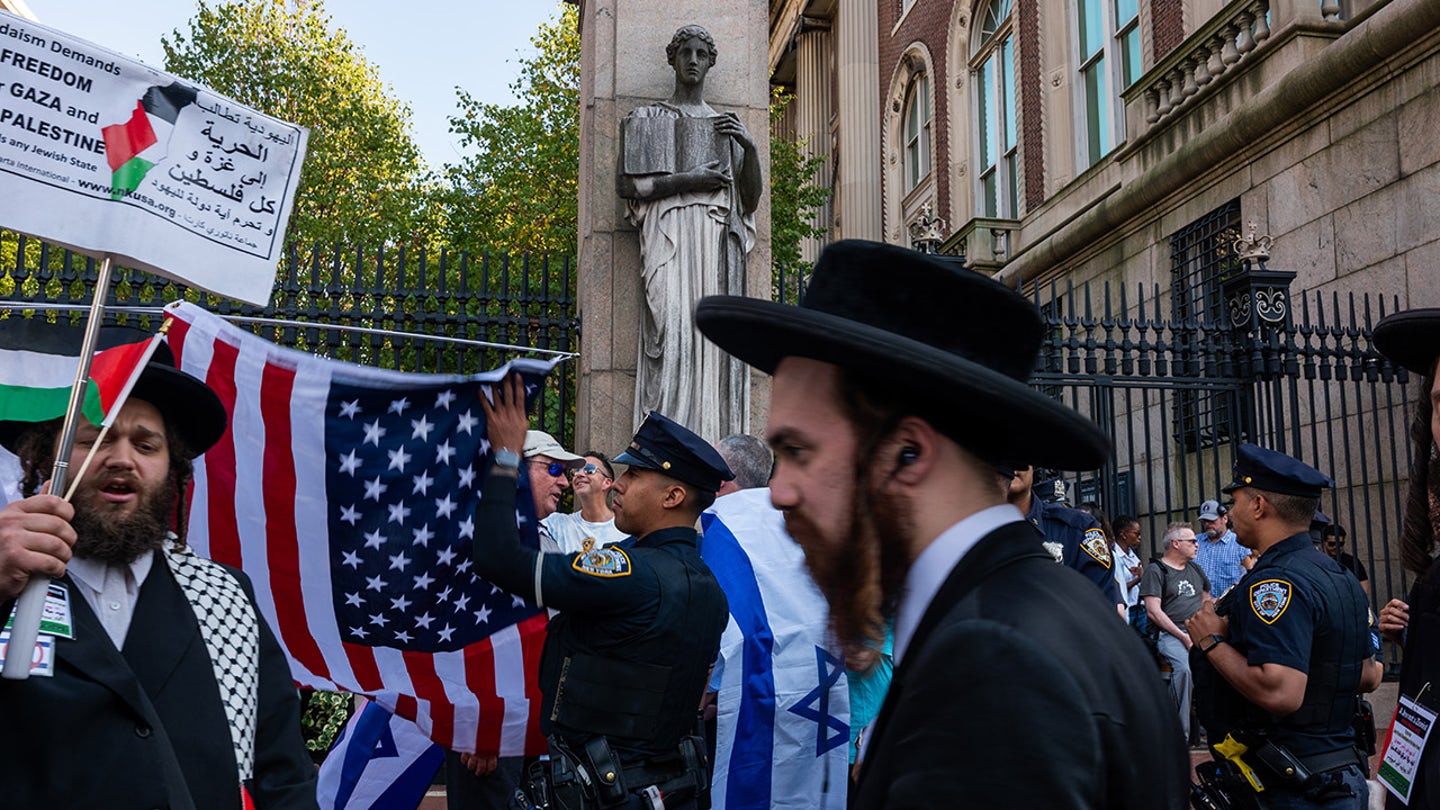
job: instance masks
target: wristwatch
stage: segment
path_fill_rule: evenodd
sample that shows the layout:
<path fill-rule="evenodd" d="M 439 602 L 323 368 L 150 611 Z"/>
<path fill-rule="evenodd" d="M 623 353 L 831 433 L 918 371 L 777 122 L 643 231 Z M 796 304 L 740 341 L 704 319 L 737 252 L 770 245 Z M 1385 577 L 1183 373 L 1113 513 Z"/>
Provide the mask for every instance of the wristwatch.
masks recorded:
<path fill-rule="evenodd" d="M 494 465 L 498 467 L 514 470 L 518 470 L 521 459 L 520 455 L 514 451 L 507 448 L 500 448 L 494 452 Z"/>
<path fill-rule="evenodd" d="M 1211 634 L 1197 642 L 1198 646 L 1202 653 L 1207 655 L 1218 645 L 1225 642 L 1226 638 L 1218 634 Z M 1206 644 L 1207 639 L 1210 642 Z"/>

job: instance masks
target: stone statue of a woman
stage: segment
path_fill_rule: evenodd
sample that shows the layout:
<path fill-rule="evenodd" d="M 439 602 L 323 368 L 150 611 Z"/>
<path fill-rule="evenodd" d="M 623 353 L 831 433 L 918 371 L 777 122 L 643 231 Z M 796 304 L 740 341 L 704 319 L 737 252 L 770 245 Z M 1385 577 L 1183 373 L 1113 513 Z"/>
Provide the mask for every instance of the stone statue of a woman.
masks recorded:
<path fill-rule="evenodd" d="M 755 241 L 754 213 L 761 194 L 761 169 L 754 141 L 736 114 L 717 112 L 704 101 L 704 79 L 718 56 L 712 36 L 701 26 L 688 25 L 677 30 L 665 52 L 675 74 L 675 88 L 670 100 L 637 108 L 624 118 L 618 192 L 628 203 L 627 219 L 639 229 L 645 294 L 644 321 L 641 325 L 635 400 L 637 424 L 650 409 L 658 410 L 710 441 L 744 430 L 749 398 L 748 372 L 741 364 L 704 339 L 694 327 L 693 306 L 703 295 L 745 293 L 745 263 Z"/>

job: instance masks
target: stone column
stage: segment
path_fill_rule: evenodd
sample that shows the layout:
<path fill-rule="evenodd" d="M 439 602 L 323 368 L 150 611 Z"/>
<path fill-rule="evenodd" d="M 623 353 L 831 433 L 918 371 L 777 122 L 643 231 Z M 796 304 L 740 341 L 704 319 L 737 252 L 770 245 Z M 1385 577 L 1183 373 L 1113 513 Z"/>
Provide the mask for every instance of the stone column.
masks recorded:
<path fill-rule="evenodd" d="M 880 131 L 881 111 L 879 87 L 878 14 L 875 0 L 840 0 L 837 18 L 839 95 L 839 177 L 837 190 L 839 236 L 845 238 L 883 240 L 881 206 L 881 160 Z"/>
<path fill-rule="evenodd" d="M 639 235 L 625 219 L 625 207 L 616 188 L 620 121 L 632 108 L 670 98 L 675 78 L 665 59 L 665 48 L 677 28 L 692 23 L 705 26 L 716 38 L 719 58 L 706 79 L 706 101 L 716 109 L 737 112 L 757 144 L 766 191 L 756 212 L 757 242 L 749 257 L 746 283 L 750 296 L 768 298 L 770 258 L 768 95 L 768 21 L 766 4 L 754 1 L 718 3 L 713 0 L 582 0 L 580 7 L 581 42 L 578 294 L 581 330 L 575 443 L 581 452 L 589 447 L 612 455 L 624 448 L 637 426 L 633 415 L 636 359 L 643 308 Z M 755 373 L 752 386 L 751 424 L 764 425 L 763 412 L 768 406 L 767 378 Z"/>
<path fill-rule="evenodd" d="M 830 128 L 832 112 L 832 39 L 829 29 L 816 27 L 802 30 L 798 38 L 796 89 L 797 135 L 806 142 L 810 156 L 822 156 L 826 159 L 818 166 L 812 182 L 821 186 L 829 186 L 832 173 L 830 154 L 831 139 Z M 817 259 L 822 243 L 821 239 L 811 238 L 802 243 L 802 259 L 812 263 Z M 817 227 L 829 228 L 833 200 L 815 212 L 814 223 Z"/>

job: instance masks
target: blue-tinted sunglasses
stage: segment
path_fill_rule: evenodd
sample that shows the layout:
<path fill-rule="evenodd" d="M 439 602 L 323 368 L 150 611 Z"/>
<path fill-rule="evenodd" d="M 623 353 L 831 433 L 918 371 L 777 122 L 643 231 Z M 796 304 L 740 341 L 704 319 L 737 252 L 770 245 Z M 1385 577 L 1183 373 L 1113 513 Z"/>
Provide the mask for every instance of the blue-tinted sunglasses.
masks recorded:
<path fill-rule="evenodd" d="M 562 462 L 556 461 L 550 461 L 545 468 L 548 474 L 553 477 L 561 477 L 566 475 L 567 469 L 567 465 Z M 531 463 L 534 463 L 539 460 L 535 460 Z"/>

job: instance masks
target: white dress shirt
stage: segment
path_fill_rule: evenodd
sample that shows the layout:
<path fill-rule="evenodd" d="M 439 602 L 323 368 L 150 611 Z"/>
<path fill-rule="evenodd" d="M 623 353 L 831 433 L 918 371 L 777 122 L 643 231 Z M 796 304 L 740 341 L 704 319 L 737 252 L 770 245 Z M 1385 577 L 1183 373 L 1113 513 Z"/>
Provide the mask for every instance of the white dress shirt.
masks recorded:
<path fill-rule="evenodd" d="M 152 567 L 155 551 L 142 554 L 128 566 L 114 565 L 79 557 L 72 558 L 67 565 L 67 572 L 82 596 L 98 618 L 117 649 L 122 649 L 132 618 L 139 591 Z"/>
<path fill-rule="evenodd" d="M 956 523 L 935 539 L 917 558 L 908 571 L 896 619 L 894 642 L 894 663 L 899 666 L 922 617 L 933 598 L 963 556 L 982 538 L 1001 526 L 1024 521 L 1024 516 L 1011 504 L 1001 504 L 978 512 Z"/>

